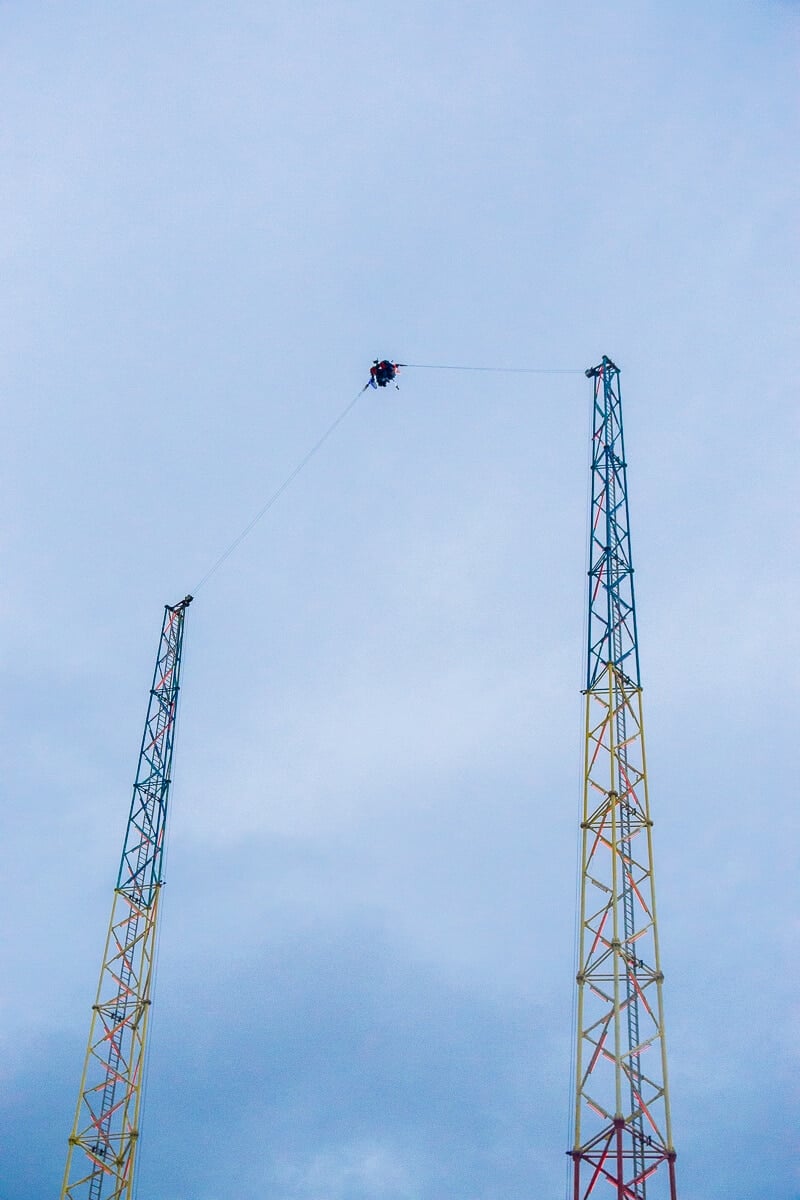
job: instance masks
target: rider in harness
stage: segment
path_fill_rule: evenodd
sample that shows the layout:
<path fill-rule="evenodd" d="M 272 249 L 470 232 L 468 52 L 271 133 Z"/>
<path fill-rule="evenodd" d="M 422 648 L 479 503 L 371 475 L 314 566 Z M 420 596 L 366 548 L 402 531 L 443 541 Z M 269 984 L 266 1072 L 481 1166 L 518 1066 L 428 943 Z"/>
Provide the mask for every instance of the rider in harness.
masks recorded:
<path fill-rule="evenodd" d="M 370 370 L 370 385 L 373 387 L 385 387 L 396 378 L 398 369 L 398 365 L 386 360 L 375 360 Z"/>

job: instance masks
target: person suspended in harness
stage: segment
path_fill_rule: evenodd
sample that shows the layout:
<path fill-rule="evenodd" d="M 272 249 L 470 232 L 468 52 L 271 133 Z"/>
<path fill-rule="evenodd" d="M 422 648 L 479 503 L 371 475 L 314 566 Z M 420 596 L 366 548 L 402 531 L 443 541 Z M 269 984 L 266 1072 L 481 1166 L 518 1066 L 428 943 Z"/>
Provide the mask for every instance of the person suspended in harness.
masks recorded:
<path fill-rule="evenodd" d="M 385 387 L 396 378 L 399 368 L 399 364 L 393 363 L 387 360 L 378 360 L 376 359 L 370 369 L 370 386 L 375 387 Z"/>

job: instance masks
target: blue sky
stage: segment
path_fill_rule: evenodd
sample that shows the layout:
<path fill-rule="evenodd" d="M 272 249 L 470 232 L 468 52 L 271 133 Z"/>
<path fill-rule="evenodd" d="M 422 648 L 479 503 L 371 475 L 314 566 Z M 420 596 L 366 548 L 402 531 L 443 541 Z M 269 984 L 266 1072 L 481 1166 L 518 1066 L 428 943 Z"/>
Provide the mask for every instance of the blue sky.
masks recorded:
<path fill-rule="evenodd" d="M 793 700 L 797 693 L 798 5 L 791 3 L 296 3 L 32 3 L 0 7 L 2 443 L 4 676 L 3 940 L 0 1200 L 56 1194 L 60 1182 L 163 606 L 187 593 L 359 388 L 376 354 L 411 362 L 585 368 L 607 353 L 621 365 L 679 1185 L 682 1200 L 797 1200 L 797 794 Z M 369 393 L 190 608 L 139 1185 L 140 1200 L 217 1200 L 229 1195 L 294 1200 L 509 1200 L 564 1196 L 569 1098 L 590 386 L 582 377 L 407 371 L 399 392 Z"/>

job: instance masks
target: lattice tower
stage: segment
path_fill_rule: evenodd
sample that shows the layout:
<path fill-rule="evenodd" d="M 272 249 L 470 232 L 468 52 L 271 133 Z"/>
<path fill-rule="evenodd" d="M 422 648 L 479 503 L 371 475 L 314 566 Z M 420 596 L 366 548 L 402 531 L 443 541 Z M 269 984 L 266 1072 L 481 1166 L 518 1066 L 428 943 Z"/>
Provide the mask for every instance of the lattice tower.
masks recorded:
<path fill-rule="evenodd" d="M 619 370 L 607 357 L 586 373 L 594 386 L 589 551 L 585 735 L 576 1038 L 576 1060 L 573 1159 L 573 1200 L 584 1200 L 595 1192 L 625 1200 L 677 1200 L 674 1151 L 671 1125 L 653 861 L 652 826 L 648 792 Z"/>
<path fill-rule="evenodd" d="M 184 616 L 192 597 L 165 609 L 140 754 L 96 998 L 92 1011 L 89 1038 L 61 1193 L 62 1200 L 131 1200 L 141 1108 L 143 1074 L 153 982 L 154 956 L 182 652 Z"/>

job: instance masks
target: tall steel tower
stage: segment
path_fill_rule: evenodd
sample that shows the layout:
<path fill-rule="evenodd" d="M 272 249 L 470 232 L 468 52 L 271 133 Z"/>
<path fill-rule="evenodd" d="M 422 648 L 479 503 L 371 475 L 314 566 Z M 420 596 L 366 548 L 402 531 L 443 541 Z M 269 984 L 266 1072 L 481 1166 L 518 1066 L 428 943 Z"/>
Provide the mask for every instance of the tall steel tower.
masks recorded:
<path fill-rule="evenodd" d="M 582 845 L 577 987 L 576 1058 L 573 1159 L 573 1200 L 584 1200 L 594 1193 L 623 1200 L 676 1200 L 675 1155 L 671 1126 L 652 850 L 652 823 L 648 796 L 626 470 L 618 367 L 607 358 L 586 373 L 594 385 L 585 722 Z"/>
<path fill-rule="evenodd" d="M 174 606 L 166 606 L 110 922 L 91 1025 L 75 1119 L 71 1133 L 61 1196 L 62 1200 L 130 1200 L 139 1127 L 142 1082 L 153 977 L 155 943 L 181 662 L 184 619 L 191 595 Z"/>

